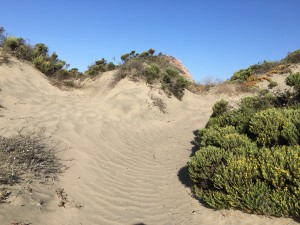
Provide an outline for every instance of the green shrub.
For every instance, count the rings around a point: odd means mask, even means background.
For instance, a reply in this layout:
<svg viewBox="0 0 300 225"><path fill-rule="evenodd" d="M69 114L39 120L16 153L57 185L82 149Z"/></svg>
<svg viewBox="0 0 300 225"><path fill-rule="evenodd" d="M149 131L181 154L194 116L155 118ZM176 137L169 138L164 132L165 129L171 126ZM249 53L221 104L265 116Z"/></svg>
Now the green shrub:
<svg viewBox="0 0 300 225"><path fill-rule="evenodd" d="M50 64L51 66L50 62L45 60L41 54L40 56L36 57L33 61L34 66L43 73L45 74L49 74L48 73L50 69Z"/></svg>
<svg viewBox="0 0 300 225"><path fill-rule="evenodd" d="M257 144L261 146L266 146L270 147L284 144L292 145L298 143L298 132L293 121L293 119L288 116L288 113L285 113L281 110L273 108L271 109L263 110L263 111L256 113L250 122L250 126L249 130L254 134ZM300 116L299 114L294 116Z"/></svg>
<svg viewBox="0 0 300 225"><path fill-rule="evenodd" d="M270 81L268 87L269 88L271 89L279 85L278 84L278 83L274 81Z"/></svg>
<svg viewBox="0 0 300 225"><path fill-rule="evenodd" d="M287 76L286 80L286 84L295 88L297 91L300 90L300 72L296 73L292 73Z"/></svg>
<svg viewBox="0 0 300 225"><path fill-rule="evenodd" d="M172 67L167 67L165 71L166 73L170 78L171 79L175 77L179 76L180 73L179 72L176 68Z"/></svg>
<svg viewBox="0 0 300 225"><path fill-rule="evenodd" d="M239 155L228 154L225 150L214 147L206 147L198 151L192 159L189 165L189 170L190 176L195 185L194 187L195 195L204 201L209 205L217 209L224 209L232 208L241 209L245 211L260 214L280 216L300 216L300 208L298 201L300 194L300 146L290 147L283 146L270 149L266 148L261 149L257 154Z"/></svg>
<svg viewBox="0 0 300 225"><path fill-rule="evenodd" d="M156 65L152 65L154 64L150 65L145 69L145 72L146 82L151 84L156 79L160 78L160 68Z"/></svg>
<svg viewBox="0 0 300 225"><path fill-rule="evenodd" d="M212 177L213 177L215 172L219 169L222 164L224 157L227 157L225 150L212 146L208 146L201 149L201 151L197 151L195 155L192 157L190 161L188 171L189 169L189 174L191 179L194 183L198 187L205 189L213 188Z"/></svg>
<svg viewBox="0 0 300 225"><path fill-rule="evenodd" d="M244 81L250 76L253 74L253 70L250 68L246 69L242 69L234 73L232 77L229 79L232 81Z"/></svg>
<svg viewBox="0 0 300 225"><path fill-rule="evenodd" d="M20 44L17 38L15 37L10 36L8 37L4 40L4 47L6 47L13 51L14 51L18 48Z"/></svg>
<svg viewBox="0 0 300 225"><path fill-rule="evenodd" d="M288 56L284 59L283 60L284 62L289 63L300 63L300 49L293 52L288 54Z"/></svg>
<svg viewBox="0 0 300 225"><path fill-rule="evenodd" d="M22 45L20 45L17 50L15 55L16 55L17 58L28 61L31 61L33 56L33 51L32 47L26 44Z"/></svg>
<svg viewBox="0 0 300 225"><path fill-rule="evenodd" d="M215 104L213 107L213 113L211 117L217 117L223 114L228 111L228 106L229 102L222 99L223 100L221 100L216 103Z"/></svg>
<svg viewBox="0 0 300 225"><path fill-rule="evenodd" d="M39 43L35 45L33 51L33 57L35 58L41 56L44 58L47 58L48 56L48 48L45 44L41 43Z"/></svg>
<svg viewBox="0 0 300 225"><path fill-rule="evenodd" d="M249 67L253 72L255 74L262 74L266 73L270 71L277 66L281 64L278 62L274 62L266 61L266 60L261 63L256 64Z"/></svg>
<svg viewBox="0 0 300 225"><path fill-rule="evenodd" d="M291 106L280 104L279 96L274 96L266 91L255 97L247 97L242 100L238 109L230 110L223 110L226 105L225 101L215 105L214 112L219 112L210 118L205 128L199 131L197 140L199 149L192 158L188 166L190 177L194 184L193 190L195 196L215 209L240 209L247 212L261 214L279 216L300 216L300 206L299 202L300 190L300 104L295 104ZM297 82L298 77L291 77L288 82L294 86Z"/></svg>
<svg viewBox="0 0 300 225"><path fill-rule="evenodd" d="M118 81L125 77L129 76L132 80L136 81L140 78L144 79L147 83L151 84L156 81L161 83L161 89L165 91L169 96L173 95L180 100L181 100L184 94L184 89L188 86L189 82L183 77L177 69L171 66L169 59L162 54L155 55L155 49L150 49L146 51L139 54L134 51L125 54L120 57L124 63L120 66L118 71L115 75L114 81L112 82L112 86L115 86Z"/></svg>
<svg viewBox="0 0 300 225"><path fill-rule="evenodd" d="M239 152L239 148L243 148L243 150L247 149L250 153L256 151L257 147L255 143L250 140L247 136L243 134L239 134L237 130L232 126L226 126L224 127L216 127L206 128L202 130L199 131L199 135L198 137L200 142L200 146L202 147L213 146L224 149L227 151L233 152L234 154Z"/></svg>
<svg viewBox="0 0 300 225"><path fill-rule="evenodd" d="M116 69L116 65L112 62L109 62L107 65L107 69L106 67L107 71L115 70Z"/></svg>
<svg viewBox="0 0 300 225"><path fill-rule="evenodd" d="M172 67L167 67L162 76L162 88L168 95L172 94L181 101L183 96L185 88L188 86L188 82L179 72L176 68Z"/></svg>

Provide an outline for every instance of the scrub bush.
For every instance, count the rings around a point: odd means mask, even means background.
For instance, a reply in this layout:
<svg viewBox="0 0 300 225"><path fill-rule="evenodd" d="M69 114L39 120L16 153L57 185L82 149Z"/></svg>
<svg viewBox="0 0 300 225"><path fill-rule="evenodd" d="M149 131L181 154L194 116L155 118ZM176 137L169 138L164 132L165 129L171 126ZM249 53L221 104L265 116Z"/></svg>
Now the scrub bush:
<svg viewBox="0 0 300 225"><path fill-rule="evenodd" d="M146 68L144 74L145 72L146 82L151 84L156 79L160 78L160 68L156 65L152 65L154 64L150 65Z"/></svg>
<svg viewBox="0 0 300 225"><path fill-rule="evenodd" d="M216 117L221 115L228 111L228 106L229 102L224 100L223 98L222 100L218 101L213 107L213 115L212 113L211 117Z"/></svg>
<svg viewBox="0 0 300 225"><path fill-rule="evenodd" d="M193 192L196 198L216 209L239 209L245 212L275 216L296 217L300 216L300 206L299 202L300 190L300 105L296 103L292 106L279 104L279 97L273 96L266 92L256 97L247 97L242 100L239 108L232 110L226 110L226 101L216 103L214 107L214 113L204 129L200 130L197 137L199 149L191 158L188 167L190 177L193 182ZM298 77L293 75L289 78L290 85L296 86Z"/></svg>
<svg viewBox="0 0 300 225"><path fill-rule="evenodd" d="M284 59L283 60L284 62L289 63L300 63L300 49L293 52L288 54L288 56Z"/></svg>

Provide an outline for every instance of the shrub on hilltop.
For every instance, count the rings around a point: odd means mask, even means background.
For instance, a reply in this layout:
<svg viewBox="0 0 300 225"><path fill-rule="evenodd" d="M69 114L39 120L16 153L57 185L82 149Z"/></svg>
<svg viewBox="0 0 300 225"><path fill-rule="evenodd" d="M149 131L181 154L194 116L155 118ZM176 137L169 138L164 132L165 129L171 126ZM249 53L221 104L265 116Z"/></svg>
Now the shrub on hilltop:
<svg viewBox="0 0 300 225"><path fill-rule="evenodd" d="M111 62L107 63L107 61L103 58L97 61L93 64L88 67L87 71L85 71L85 74L90 76L94 76L104 72L109 71L116 69L116 65L115 64Z"/></svg>
<svg viewBox="0 0 300 225"><path fill-rule="evenodd" d="M289 53L287 57L283 59L283 62L290 63L300 63L300 49L298 50L297 50L291 53Z"/></svg>
<svg viewBox="0 0 300 225"><path fill-rule="evenodd" d="M228 102L223 100L216 103L213 109L213 113L205 128L198 132L199 148L192 157L188 165L190 177L194 184L193 189L195 196L215 209L240 209L247 212L267 215L282 216L300 216L300 206L298 202L300 195L300 110L299 101L289 105L282 101L280 96L275 96L267 93L263 93L259 96L243 98L238 109L228 110ZM296 90L292 96L297 95L298 74L287 77L287 83L294 86Z"/></svg>
<svg viewBox="0 0 300 225"><path fill-rule="evenodd" d="M234 73L230 79L230 81L247 82L249 77L253 76L256 77L260 75L265 74L269 76L276 73L281 74L288 73L292 72L289 66L292 64L300 63L300 50L298 50L288 54L289 55L280 61L264 61L261 63L259 63L252 65L246 69L242 69Z"/></svg>
<svg viewBox="0 0 300 225"><path fill-rule="evenodd" d="M189 82L184 78L177 68L173 67L163 54L155 55L155 49L148 49L150 50L140 53L136 53L136 51L132 51L121 56L123 63L120 67L115 77L115 83L116 83L123 78L128 77L133 80L143 79L149 84L160 83L163 90L169 95L173 95L180 100L181 100L184 94L184 91L187 86Z"/></svg>
<svg viewBox="0 0 300 225"><path fill-rule="evenodd" d="M35 44L34 46L27 43L23 38L19 38L11 36L7 36L9 37L4 37L1 43L3 51L7 52L21 60L24 60L30 62L40 71L49 77L53 79L59 80L63 80L77 77L83 75L77 68L73 68L70 70L68 70L68 64L64 61L58 58L58 56L54 51L50 56L48 47L42 43Z"/></svg>

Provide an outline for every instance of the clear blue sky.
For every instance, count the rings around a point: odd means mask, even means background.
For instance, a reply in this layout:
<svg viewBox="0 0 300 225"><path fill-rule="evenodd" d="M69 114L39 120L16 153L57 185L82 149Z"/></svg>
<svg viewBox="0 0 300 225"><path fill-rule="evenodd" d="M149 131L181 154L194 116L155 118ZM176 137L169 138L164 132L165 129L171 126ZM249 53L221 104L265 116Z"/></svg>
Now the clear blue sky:
<svg viewBox="0 0 300 225"><path fill-rule="evenodd" d="M299 17L300 5L300 0L142 0L59 0L44 1L46 0L6 1L2 0L0 6L0 26L4 27L10 35L29 39L32 44L45 43L49 48L51 52L56 51L60 58L83 71L96 60L103 57L110 61L115 57L118 62L121 55L132 50L140 52L153 48L157 51L174 56L182 61L192 74L195 80L200 81L203 77L211 76L226 80L237 70L265 60L278 60L286 56L290 52L300 48L300 21Z"/></svg>

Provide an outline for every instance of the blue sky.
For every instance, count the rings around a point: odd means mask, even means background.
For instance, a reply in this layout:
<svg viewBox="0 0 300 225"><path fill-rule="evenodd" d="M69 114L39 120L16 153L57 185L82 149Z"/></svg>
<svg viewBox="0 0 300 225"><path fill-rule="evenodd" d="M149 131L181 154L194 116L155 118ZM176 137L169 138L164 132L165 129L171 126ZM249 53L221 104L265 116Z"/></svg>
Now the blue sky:
<svg viewBox="0 0 300 225"><path fill-rule="evenodd" d="M286 56L290 52L300 48L300 21L299 16L300 0L219 0L115 0L91 0L79 1L59 0L46 1L42 0L10 1L2 0L0 11L0 26L4 27L8 34L30 40L31 44L44 43L49 47L51 52L56 51L59 56L73 67L78 67L82 72L93 62L103 57L110 61L115 57L116 61L120 63L120 56L132 50L140 52L153 48L158 52L162 52L180 59L192 74L195 80L199 81L206 77L213 77L221 79L227 79L237 70L265 60L278 60Z"/></svg>

